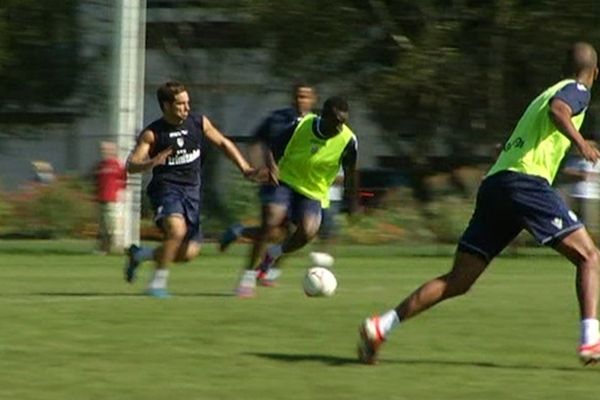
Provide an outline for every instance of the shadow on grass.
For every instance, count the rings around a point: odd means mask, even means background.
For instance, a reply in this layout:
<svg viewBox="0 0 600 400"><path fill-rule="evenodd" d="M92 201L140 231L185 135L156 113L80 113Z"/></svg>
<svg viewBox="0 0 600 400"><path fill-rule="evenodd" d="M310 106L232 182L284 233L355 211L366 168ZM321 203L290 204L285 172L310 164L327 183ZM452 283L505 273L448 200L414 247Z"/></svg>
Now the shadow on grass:
<svg viewBox="0 0 600 400"><path fill-rule="evenodd" d="M422 359L383 359L380 363L383 367L387 364L435 366L464 367L470 367L496 369L517 370L531 370L588 373L598 373L594 368L573 367L525 364L505 364L493 362L473 361L460 361L444 360ZM331 366L354 365L362 365L355 357L342 357L323 354L299 354L277 353L246 353L244 354L277 361L289 363L304 362L318 362Z"/></svg>
<svg viewBox="0 0 600 400"><path fill-rule="evenodd" d="M150 297L142 292L137 293L117 292L39 292L26 294L24 296L38 296L43 297L47 296L52 297L129 297ZM233 297L235 294L228 292L201 292L199 293L171 293L171 298L186 297ZM22 294L18 296L23 296Z"/></svg>
<svg viewBox="0 0 600 400"><path fill-rule="evenodd" d="M300 362L319 362L327 365L338 366L352 364L360 364L358 360L354 357L343 357L321 354L297 354L275 353L243 353L246 355L250 355L262 358L270 359L276 361L291 363Z"/></svg>
<svg viewBox="0 0 600 400"><path fill-rule="evenodd" d="M54 297L117 297L136 297L143 296L143 293L136 293L114 292L38 292L36 293L31 293L19 296L28 296L47 297L45 296Z"/></svg>
<svg viewBox="0 0 600 400"><path fill-rule="evenodd" d="M185 293L174 293L173 296L176 297L235 297L235 293L231 292L207 292Z"/></svg>
<svg viewBox="0 0 600 400"><path fill-rule="evenodd" d="M593 368L585 368L581 366L577 367L544 365L524 364L513 364L507 363L505 364L493 362L477 361L463 361L441 360L422 359L416 360L405 359L407 360L381 360L382 364L392 363L410 365L462 366L483 368L496 369L519 370L532 370L549 371L572 372L589 372L587 373L596 372Z"/></svg>
<svg viewBox="0 0 600 400"><path fill-rule="evenodd" d="M4 248L0 248L0 254L13 255L32 255L30 256L40 255L79 256L90 255L88 256L106 257L104 256L100 256L93 254L91 250L87 249L82 250L80 249L48 249L44 248L36 249L26 249ZM110 255L110 257L124 257L121 255Z"/></svg>

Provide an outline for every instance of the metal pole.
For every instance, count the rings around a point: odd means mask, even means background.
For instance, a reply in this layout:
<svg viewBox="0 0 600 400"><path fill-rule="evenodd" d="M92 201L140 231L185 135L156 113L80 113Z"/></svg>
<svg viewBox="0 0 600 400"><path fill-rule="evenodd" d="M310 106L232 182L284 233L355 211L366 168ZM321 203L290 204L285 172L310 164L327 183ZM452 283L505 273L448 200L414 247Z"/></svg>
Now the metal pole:
<svg viewBox="0 0 600 400"><path fill-rule="evenodd" d="M143 118L144 90L146 0L119 0L116 5L115 31L113 73L113 105L111 113L111 126L114 133L119 150L119 157L125 160L135 143L136 136L142 128ZM118 223L115 238L114 248L123 249L134 243L140 243L141 176L137 174L128 176L127 187L120 202Z"/></svg>

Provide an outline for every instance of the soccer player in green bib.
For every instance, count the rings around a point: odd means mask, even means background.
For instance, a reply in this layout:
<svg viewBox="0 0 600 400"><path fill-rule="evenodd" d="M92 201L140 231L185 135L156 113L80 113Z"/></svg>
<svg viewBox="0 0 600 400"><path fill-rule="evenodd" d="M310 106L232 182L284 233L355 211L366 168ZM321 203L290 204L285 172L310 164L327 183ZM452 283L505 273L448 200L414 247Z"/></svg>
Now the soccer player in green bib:
<svg viewBox="0 0 600 400"><path fill-rule="evenodd" d="M321 221L322 209L329 206L328 192L338 173L340 166L344 169L346 193L350 203L350 209L354 208L357 190L356 185L357 138L346 124L349 113L349 105L343 97L333 96L324 101L321 116L310 113L303 118L286 133L279 135L278 143L272 145L273 159L278 160L272 175L278 176L279 185L271 187L270 193L265 193L271 213L263 228L259 237L254 244L255 248L243 273L236 292L239 297L251 297L255 295L257 272L269 270L282 255L291 253L303 247L317 235ZM259 268L257 268L260 253L257 251L289 221L296 227L281 244L269 247Z"/></svg>
<svg viewBox="0 0 600 400"><path fill-rule="evenodd" d="M584 140L579 131L590 99L590 90L598 75L597 53L589 43L576 43L568 49L564 72L567 78L546 89L531 102L518 122L497 160L480 186L473 215L469 224L459 241L453 265L450 271L425 283L402 301L396 308L366 319L359 327L358 357L361 361L371 364L376 362L378 350L393 330L421 312L447 299L465 294L481 275L492 260L524 229L530 232L538 242L550 246L576 266L576 290L581 320L581 335L578 354L584 364L595 363L600 357L600 334L597 314L599 267L599 253L584 226L551 187L561 161L571 144L575 145L584 158L592 162L598 162L600 152Z"/></svg>

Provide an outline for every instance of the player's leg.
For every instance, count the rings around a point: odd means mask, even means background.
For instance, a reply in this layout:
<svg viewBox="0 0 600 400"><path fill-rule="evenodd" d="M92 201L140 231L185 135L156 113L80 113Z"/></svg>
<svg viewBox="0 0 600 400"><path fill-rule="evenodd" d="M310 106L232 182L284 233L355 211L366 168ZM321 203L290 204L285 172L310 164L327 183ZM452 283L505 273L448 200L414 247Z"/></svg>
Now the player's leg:
<svg viewBox="0 0 600 400"><path fill-rule="evenodd" d="M222 235L219 241L219 249L221 252L225 252L231 244L240 239L252 242L255 242L263 234L264 228L261 226L245 226L239 223L234 223L228 227ZM281 241L285 237L286 229L281 226L268 235L271 237L270 241L275 242Z"/></svg>
<svg viewBox="0 0 600 400"><path fill-rule="evenodd" d="M226 251L229 246L236 241L242 238L254 242L263 236L265 221L271 211L271 206L275 201L277 197L277 187L272 185L262 185L259 190L259 197L261 204L261 226L245 226L239 223L235 223L229 226L222 234L219 241L219 249L221 252ZM278 233L283 234L283 229ZM274 235L274 233L269 234Z"/></svg>
<svg viewBox="0 0 600 400"><path fill-rule="evenodd" d="M281 244L282 254L288 254L296 251L304 247L304 246L315 238L318 232L321 220L320 213L309 211L303 215L297 226L297 228L288 239Z"/></svg>
<svg viewBox="0 0 600 400"><path fill-rule="evenodd" d="M284 210L281 205L269 204L263 208L263 216L262 220L268 222L264 223L259 233L261 244L252 249L251 258L252 265L256 265L258 261L262 259L265 254L267 247L270 243L280 243L286 238L290 225L288 216L287 205ZM263 286L274 286L281 275L281 270L273 264L265 263L264 260L255 268L257 283Z"/></svg>
<svg viewBox="0 0 600 400"><path fill-rule="evenodd" d="M551 246L576 266L576 289L581 319L581 337L579 355L583 363L594 362L600 358L600 335L598 326L597 309L599 286L598 280L599 276L598 268L599 258L598 251L589 234L575 213L568 208L564 201L552 187L544 179L531 177L526 190L520 192L513 198L513 202L518 209L527 229L540 243ZM521 182L522 186L527 182Z"/></svg>
<svg viewBox="0 0 600 400"><path fill-rule="evenodd" d="M460 250L456 252L452 268L449 272L433 279L425 283L411 294L398 305L395 309L397 315L400 320L405 321L415 316L442 301L450 298L465 294L482 274L488 265L488 261L479 255L465 252Z"/></svg>
<svg viewBox="0 0 600 400"><path fill-rule="evenodd" d="M148 286L148 294L158 297L164 297L168 296L167 287L169 272L169 267L176 259L180 248L185 239L187 231L186 221L183 215L179 214L173 214L161 219L161 225L164 236L162 245L155 250L154 254L156 262L156 266L154 274Z"/></svg>
<svg viewBox="0 0 600 400"><path fill-rule="evenodd" d="M598 251L586 229L582 227L559 240L553 247L576 266L576 290L581 320L581 330L579 354L581 359L584 363L593 363L600 359L600 333L597 312L597 306L599 294L599 256Z"/></svg>
<svg viewBox="0 0 600 400"><path fill-rule="evenodd" d="M201 251L201 243L191 240L187 240L182 243L177 252L176 257L174 261L177 263L186 263L191 261L199 255Z"/></svg>
<svg viewBox="0 0 600 400"><path fill-rule="evenodd" d="M265 251L269 241L279 234L280 227L285 224L287 219L288 207L286 203L287 196L282 194L280 201L271 203L264 206L261 221L261 231L252 245L246 266L242 273L239 283L236 289L236 294L240 297L246 298L254 296L258 274L266 274L271 266L263 268L258 267L258 263ZM283 187L282 192L287 191Z"/></svg>
<svg viewBox="0 0 600 400"><path fill-rule="evenodd" d="M154 220L156 225L164 235L163 220L172 215L177 215L184 216L185 210L182 200L181 193L171 188L163 188L162 191L152 193L148 191L148 197L153 208L155 215ZM124 271L124 277L127 283L133 283L136 278L138 267L145 261L153 260L158 263L162 256L162 245L156 248L153 247L139 246L135 244L131 244L127 251L127 255Z"/></svg>
<svg viewBox="0 0 600 400"><path fill-rule="evenodd" d="M201 250L201 244L203 240L203 234L200 221L201 221L201 211L200 200L194 197L186 196L184 203L184 215L186 226L186 234L177 251L174 262L183 263L191 261L199 255Z"/></svg>
<svg viewBox="0 0 600 400"><path fill-rule="evenodd" d="M271 241L280 239L281 230L287 218L288 208L286 204L275 203L271 203L263 206L262 211L261 225L260 230L252 247L247 266L247 269L256 269L259 260L265 252L266 248Z"/></svg>
<svg viewBox="0 0 600 400"><path fill-rule="evenodd" d="M296 226L296 230L281 244L277 244L269 247L262 263L267 267L274 264L282 256L294 252L303 247L316 237L321 223L322 210L320 201L309 198L293 191L291 206L291 220Z"/></svg>
<svg viewBox="0 0 600 400"><path fill-rule="evenodd" d="M359 329L360 339L358 349L359 360L366 363L371 364L376 362L377 353L380 346L397 326L422 312L443 301L466 293L486 269L488 261L479 255L458 250L455 255L453 266L449 272L430 280L422 285L402 301L397 307L382 314L366 319Z"/></svg>
<svg viewBox="0 0 600 400"><path fill-rule="evenodd" d="M475 210L470 222L459 242L452 266L449 272L426 282L399 303L397 307L365 320L359 328L358 356L361 361L370 364L375 363L379 348L393 330L407 320L443 301L466 293L483 273L490 261L506 247L522 229L518 216L510 204L510 191L496 178L492 179L488 178L482 184L479 190Z"/></svg>

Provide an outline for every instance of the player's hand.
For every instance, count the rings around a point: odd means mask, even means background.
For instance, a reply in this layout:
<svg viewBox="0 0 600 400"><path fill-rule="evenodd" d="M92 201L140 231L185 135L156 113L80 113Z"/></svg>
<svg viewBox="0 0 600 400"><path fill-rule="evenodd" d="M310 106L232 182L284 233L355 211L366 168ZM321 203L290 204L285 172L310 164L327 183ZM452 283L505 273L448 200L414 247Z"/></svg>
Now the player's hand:
<svg viewBox="0 0 600 400"><path fill-rule="evenodd" d="M265 173L261 173L261 169L257 169L252 167L249 167L243 171L243 174L245 178L254 182L261 183L262 183L266 182Z"/></svg>
<svg viewBox="0 0 600 400"><path fill-rule="evenodd" d="M584 141L582 145L578 148L581 154L586 160L591 162L595 164L600 158L600 152L596 146L596 145L591 143L587 141Z"/></svg>
<svg viewBox="0 0 600 400"><path fill-rule="evenodd" d="M169 147L160 152L153 158L152 159L152 165L155 166L162 165L166 164L168 158L173 152L173 148Z"/></svg>
<svg viewBox="0 0 600 400"><path fill-rule="evenodd" d="M251 181L256 182L262 184L271 184L278 185L278 178L273 179L270 169L266 167L262 167L258 169L254 168L251 168L244 172L244 176Z"/></svg>

